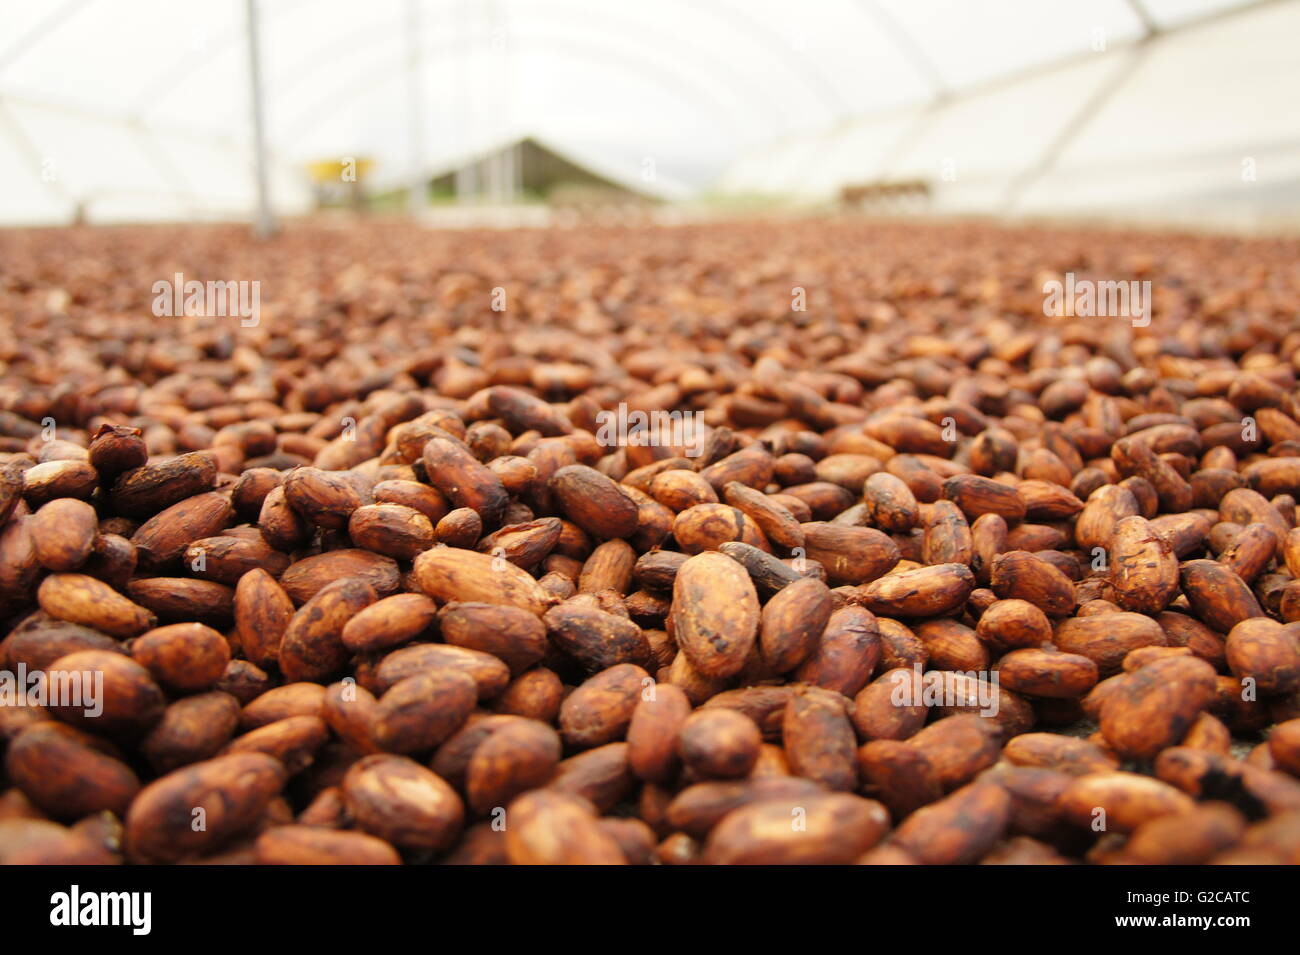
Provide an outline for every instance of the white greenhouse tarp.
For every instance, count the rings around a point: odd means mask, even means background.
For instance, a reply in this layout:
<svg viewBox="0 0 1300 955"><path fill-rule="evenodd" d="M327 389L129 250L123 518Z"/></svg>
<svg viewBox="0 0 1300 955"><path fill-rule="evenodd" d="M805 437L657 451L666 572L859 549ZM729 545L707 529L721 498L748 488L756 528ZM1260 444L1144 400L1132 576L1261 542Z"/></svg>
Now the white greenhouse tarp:
<svg viewBox="0 0 1300 955"><path fill-rule="evenodd" d="M362 155L375 160L375 188L396 188L500 142L532 137L623 182L640 179L652 167L670 193L721 191L828 199L847 183L906 177L935 181L935 207L957 211L1052 212L1146 203L1183 208L1192 200L1244 209L1295 201L1300 71L1300 0L803 0L659 0L651 4L563 0L257 0L272 203L279 215L305 211L312 204L308 162ZM0 223L249 218L255 205L245 0L0 0ZM1069 135L1049 169L1037 166L1111 76L1124 77L1096 115ZM411 123L411 51L416 52L420 123ZM1254 159L1255 190L1232 190L1246 158ZM1158 36L1133 51L1149 25Z"/></svg>
<svg viewBox="0 0 1300 955"><path fill-rule="evenodd" d="M957 93L942 103L894 111L752 151L733 164L722 177L722 191L833 200L845 185L924 179L932 185L932 212L1051 216L1086 216L1174 223L1296 227L1300 216L1300 2L1272 2L1228 13L1214 10L1203 23L1183 9L1185 28L1157 34L1145 43L1116 45L1112 36L1104 46L1056 65ZM797 154L816 156L806 164L790 161ZM1175 5L1151 4L1153 11Z"/></svg>

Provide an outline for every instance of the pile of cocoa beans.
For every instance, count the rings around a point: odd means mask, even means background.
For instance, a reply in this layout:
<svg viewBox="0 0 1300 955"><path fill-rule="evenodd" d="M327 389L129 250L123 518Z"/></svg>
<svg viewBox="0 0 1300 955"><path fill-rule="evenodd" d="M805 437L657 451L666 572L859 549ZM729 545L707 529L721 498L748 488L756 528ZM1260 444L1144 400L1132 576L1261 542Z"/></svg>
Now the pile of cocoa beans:
<svg viewBox="0 0 1300 955"><path fill-rule="evenodd" d="M394 223L296 226L265 244L232 227L82 229L0 233L0 863L509 864L1206 864L1300 863L1300 242L1069 229L801 220L626 228L437 232ZM1098 281L1150 281L1150 322L1044 313L1044 285L1069 273ZM261 314L160 316L150 309L155 284L186 279L260 282Z"/></svg>

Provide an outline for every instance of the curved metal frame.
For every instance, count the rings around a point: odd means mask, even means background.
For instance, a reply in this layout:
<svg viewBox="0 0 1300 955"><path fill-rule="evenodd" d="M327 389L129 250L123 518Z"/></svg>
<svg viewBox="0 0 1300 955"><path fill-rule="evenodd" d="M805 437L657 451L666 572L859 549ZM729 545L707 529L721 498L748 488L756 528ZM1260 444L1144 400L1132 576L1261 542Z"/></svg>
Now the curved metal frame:
<svg viewBox="0 0 1300 955"><path fill-rule="evenodd" d="M847 112L846 104L838 92L820 74L806 68L789 46L752 23L752 19L742 15L737 21L751 25L742 31L755 43L779 57L789 71L799 76L832 115L841 116ZM402 27L402 17L398 15L360 33L355 31L315 51L301 62L303 68L294 72L293 86L309 80L317 70L333 66L335 60L327 54L339 48L346 50L357 48L359 36L374 35L391 36L394 30ZM194 73L192 57L186 56L158 74L156 79L144 85L137 98L141 104L153 103L181 85L185 77ZM645 24L605 11L584 10L580 13L586 23L605 22L611 36L644 36L651 32L680 45L683 38L647 29ZM208 55L243 41L243 29L232 29L210 45ZM275 6L263 13L263 21L276 18L303 5L306 0ZM696 63L720 63L716 73L731 75L712 52L697 46ZM437 5L447 7L475 7L465 0L447 0ZM529 9L553 9L557 4L535 0ZM687 4L695 12L718 13L712 7ZM71 0L75 3L89 3L93 0Z"/></svg>
<svg viewBox="0 0 1300 955"><path fill-rule="evenodd" d="M0 71L40 38L63 25L93 0L69 0L52 11L28 31L0 53Z"/></svg>
<svg viewBox="0 0 1300 955"><path fill-rule="evenodd" d="M276 95L281 97L313 79L320 63L328 63L332 67L349 54L364 49L366 38L373 36L391 36L393 24L384 23L353 33L321 46L299 60L300 68L290 69L291 79L276 90ZM673 36L664 31L645 30L641 24L619 16L610 16L603 11L590 16L583 12L589 21L603 21L610 26L611 35L615 35L619 26L637 29L643 36L648 34L661 40L682 43L682 38ZM752 108L755 113L765 114L765 118L756 116L756 122L765 124L773 120L775 111L788 112L783 108L777 107L771 99L756 100L752 97L744 97L732 89L733 100L743 108ZM711 70L701 67L702 75L724 87L749 88L748 84L734 72L723 68L719 60L719 68ZM458 42L471 42L478 36L472 29L450 35ZM696 67L705 57L686 61ZM698 53L707 54L708 50L701 46L695 46ZM734 84L726 82L734 77L738 81Z"/></svg>
<svg viewBox="0 0 1300 955"><path fill-rule="evenodd" d="M314 106L304 111L294 123L283 130L285 135L292 136L312 127L320 117L396 78L390 64L384 64L359 76L350 76L335 89L321 96ZM572 41L561 37L552 37L538 44L539 38L534 36L533 43L544 47L568 48L565 54L605 64L613 62L626 71L628 61L621 56L608 52L598 45ZM659 89L673 89L682 101L698 105L701 101L699 88L692 84L683 82L680 76L670 71L657 70L651 61L643 61L640 71L651 79ZM433 43L421 47L421 54L443 60L474 57L479 52L447 43ZM733 124L733 115L719 104L716 110L728 125Z"/></svg>

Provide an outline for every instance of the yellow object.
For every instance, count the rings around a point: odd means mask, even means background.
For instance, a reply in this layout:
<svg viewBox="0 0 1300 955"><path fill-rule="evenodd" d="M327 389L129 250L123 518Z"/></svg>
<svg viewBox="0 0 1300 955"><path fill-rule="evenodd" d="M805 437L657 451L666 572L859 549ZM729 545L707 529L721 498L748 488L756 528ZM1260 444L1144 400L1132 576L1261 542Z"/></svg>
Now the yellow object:
<svg viewBox="0 0 1300 955"><path fill-rule="evenodd" d="M339 157L310 162L305 167L313 181L322 185L340 182L363 182L375 165L374 160L362 157Z"/></svg>

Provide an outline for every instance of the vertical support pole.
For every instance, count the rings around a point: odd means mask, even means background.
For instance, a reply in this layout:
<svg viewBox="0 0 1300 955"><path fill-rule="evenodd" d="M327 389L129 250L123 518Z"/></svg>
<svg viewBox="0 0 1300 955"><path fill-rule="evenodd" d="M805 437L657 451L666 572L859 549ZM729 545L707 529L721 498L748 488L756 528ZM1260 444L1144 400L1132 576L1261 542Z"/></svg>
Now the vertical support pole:
<svg viewBox="0 0 1300 955"><path fill-rule="evenodd" d="M246 19L254 146L255 171L258 207L254 230L256 237L262 239L270 237L275 231L275 223L270 204L268 168L266 147L262 81L258 25L259 17L257 0L246 0Z"/></svg>
<svg viewBox="0 0 1300 955"><path fill-rule="evenodd" d="M416 217L426 205L425 168L423 150L423 127L424 115L421 76L421 46L419 0L406 0L408 59L407 63L410 152L410 177L407 200L409 214Z"/></svg>

